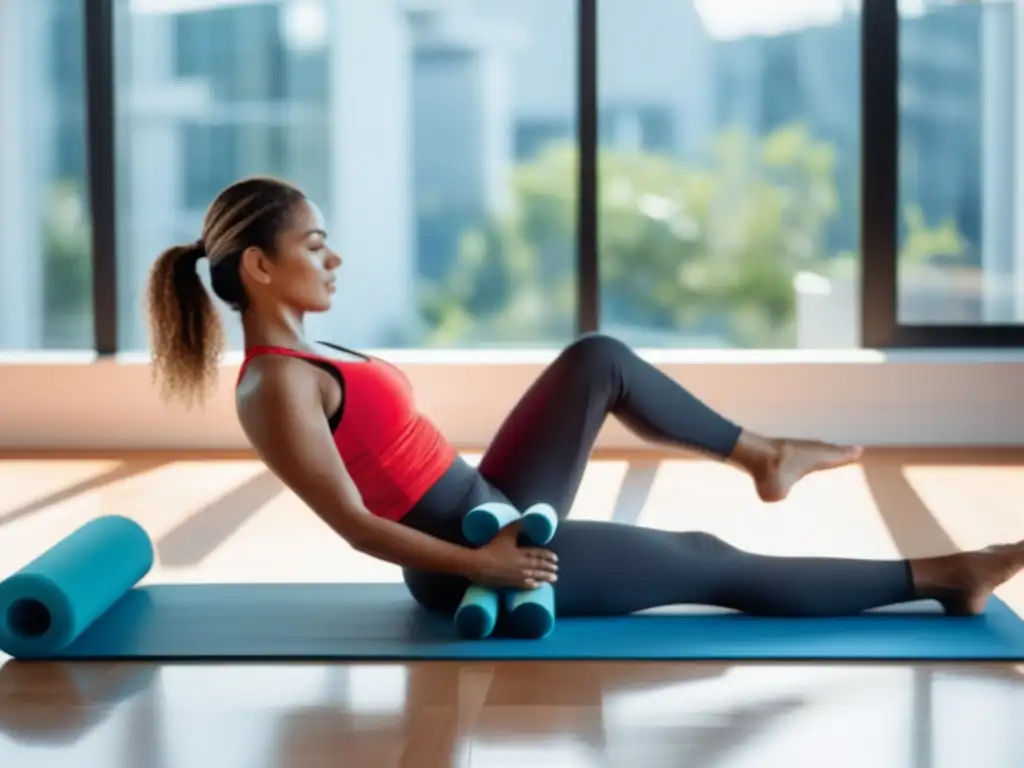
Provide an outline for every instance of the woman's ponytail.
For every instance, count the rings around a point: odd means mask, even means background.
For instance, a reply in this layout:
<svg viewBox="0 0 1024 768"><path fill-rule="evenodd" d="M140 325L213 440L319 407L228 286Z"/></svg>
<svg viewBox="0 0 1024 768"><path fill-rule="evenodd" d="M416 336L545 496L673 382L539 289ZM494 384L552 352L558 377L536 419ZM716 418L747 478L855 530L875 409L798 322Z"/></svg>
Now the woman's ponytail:
<svg viewBox="0 0 1024 768"><path fill-rule="evenodd" d="M149 278L147 298L154 381L158 384L163 401L179 398L187 407L204 400L216 384L218 366L223 349L224 338L220 317L198 274L197 263L206 254L202 242L198 241L190 245L173 247L162 253L152 267Z"/></svg>

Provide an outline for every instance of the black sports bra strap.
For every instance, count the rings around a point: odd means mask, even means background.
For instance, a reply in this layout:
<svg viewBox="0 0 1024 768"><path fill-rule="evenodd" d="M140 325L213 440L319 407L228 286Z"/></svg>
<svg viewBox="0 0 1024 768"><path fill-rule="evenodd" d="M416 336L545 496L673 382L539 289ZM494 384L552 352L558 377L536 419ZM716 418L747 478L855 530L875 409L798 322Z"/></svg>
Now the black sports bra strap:
<svg viewBox="0 0 1024 768"><path fill-rule="evenodd" d="M316 342L339 351L354 355L368 361L373 359L369 356L356 350L355 350L325 341L319 340Z"/></svg>

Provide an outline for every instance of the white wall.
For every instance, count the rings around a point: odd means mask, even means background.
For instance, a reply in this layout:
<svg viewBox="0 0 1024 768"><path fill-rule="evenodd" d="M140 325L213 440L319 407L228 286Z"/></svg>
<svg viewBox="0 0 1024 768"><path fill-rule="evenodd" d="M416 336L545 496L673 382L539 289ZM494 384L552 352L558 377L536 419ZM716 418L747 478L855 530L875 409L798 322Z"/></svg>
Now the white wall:
<svg viewBox="0 0 1024 768"><path fill-rule="evenodd" d="M804 351L770 353L702 352L689 353L643 352L666 373L748 428L786 436L816 436L871 445L928 446L967 445L1019 445L1024 442L1024 352L958 353L932 351L892 355L852 350L816 353ZM150 383L149 369L143 360L94 362L9 356L0 360L0 449L95 449L99 450L242 449L247 447L234 417L232 394L238 361L223 366L220 389L204 411L189 412L161 406ZM403 367L413 381L421 406L459 448L476 449L485 446L510 408L551 358L554 352L409 352L380 353ZM613 423L600 437L600 448L631 448L643 445Z"/></svg>

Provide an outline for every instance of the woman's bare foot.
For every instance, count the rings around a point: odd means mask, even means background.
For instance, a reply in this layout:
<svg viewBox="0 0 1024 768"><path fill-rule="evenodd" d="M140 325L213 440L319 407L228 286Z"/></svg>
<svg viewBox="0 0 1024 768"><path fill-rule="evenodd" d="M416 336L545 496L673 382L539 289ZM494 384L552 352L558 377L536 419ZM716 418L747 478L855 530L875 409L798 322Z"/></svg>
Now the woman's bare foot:
<svg viewBox="0 0 1024 768"><path fill-rule="evenodd" d="M948 615L961 616L979 615L983 612L992 592L1024 569L1024 540L1015 543L990 546L984 549L933 558L927 558L911 561L915 584L921 598L939 600Z"/></svg>
<svg viewBox="0 0 1024 768"><path fill-rule="evenodd" d="M752 474L759 497L766 502L777 502L786 498L791 489L800 479L813 472L840 467L856 462L862 456L862 448L858 446L845 446L818 441L789 439L773 439L768 441L771 449L761 464L753 468Z"/></svg>

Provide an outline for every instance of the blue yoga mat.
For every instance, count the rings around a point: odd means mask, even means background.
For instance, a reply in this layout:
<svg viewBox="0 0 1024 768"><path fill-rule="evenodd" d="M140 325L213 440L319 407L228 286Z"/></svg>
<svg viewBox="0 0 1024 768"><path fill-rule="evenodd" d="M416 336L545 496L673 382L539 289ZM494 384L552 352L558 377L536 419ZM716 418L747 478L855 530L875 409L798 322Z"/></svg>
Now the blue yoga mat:
<svg viewBox="0 0 1024 768"><path fill-rule="evenodd" d="M944 617L932 602L911 603L840 619L767 619L697 607L611 618L559 618L552 634L541 640L524 640L497 634L483 641L458 638L451 617L426 613L413 602L403 584L204 584L136 586L152 564L152 545L142 529L127 518L109 517L93 521L0 585L0 650L21 658L193 660L206 659L454 660L579 659L636 660L1024 660L1024 622L1005 604L994 598L983 616L963 618Z"/></svg>

